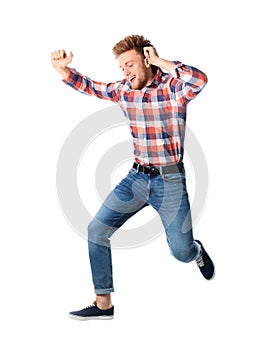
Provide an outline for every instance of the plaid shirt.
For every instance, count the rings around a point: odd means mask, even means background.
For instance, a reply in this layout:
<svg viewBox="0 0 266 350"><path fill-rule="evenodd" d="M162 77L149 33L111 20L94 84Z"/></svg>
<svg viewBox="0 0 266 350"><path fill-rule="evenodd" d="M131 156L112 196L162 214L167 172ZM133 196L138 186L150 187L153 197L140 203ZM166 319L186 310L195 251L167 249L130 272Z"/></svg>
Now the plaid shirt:
<svg viewBox="0 0 266 350"><path fill-rule="evenodd" d="M125 115L129 120L131 132L133 137L135 160L142 165L147 165L162 166L179 162L183 160L186 116L186 107L189 101L193 99L203 88L207 82L207 78L205 74L196 68L175 61L177 67L169 73L162 72L159 68L151 84L140 90L135 90L131 88L130 82L126 78L117 82L108 84L94 81L72 69L67 80L62 80L67 84L80 92L115 102L120 106Z"/></svg>

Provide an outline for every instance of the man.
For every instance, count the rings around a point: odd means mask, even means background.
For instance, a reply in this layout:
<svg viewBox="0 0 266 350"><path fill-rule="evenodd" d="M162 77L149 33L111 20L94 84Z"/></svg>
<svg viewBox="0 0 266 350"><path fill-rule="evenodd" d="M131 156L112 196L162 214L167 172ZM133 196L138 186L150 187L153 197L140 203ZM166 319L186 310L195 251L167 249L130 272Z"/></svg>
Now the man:
<svg viewBox="0 0 266 350"><path fill-rule="evenodd" d="M187 104L203 89L207 82L207 78L204 73L197 69L177 61L169 61L158 56L156 50L149 41L142 36L136 35L130 35L122 40L114 46L113 53L118 60L124 75L124 79L114 83L107 84L95 81L68 67L72 60L72 52L67 56L64 49L51 53L51 60L54 67L62 76L64 82L80 92L118 103L127 118L128 118L134 145L135 162L125 179L120 182L106 199L102 206L88 227L88 234L89 254L92 274L96 297L96 301L90 306L79 311L70 312L69 316L76 319L83 320L98 318L106 319L113 318L114 308L111 301L111 294L114 290L113 283L110 238L115 231L120 227L131 217L147 205L151 205L159 214L165 229L168 245L173 256L178 260L184 262L196 261L203 276L209 280L214 276L214 265L200 241L193 240L189 200L186 188L186 178L183 162L184 142Z"/></svg>

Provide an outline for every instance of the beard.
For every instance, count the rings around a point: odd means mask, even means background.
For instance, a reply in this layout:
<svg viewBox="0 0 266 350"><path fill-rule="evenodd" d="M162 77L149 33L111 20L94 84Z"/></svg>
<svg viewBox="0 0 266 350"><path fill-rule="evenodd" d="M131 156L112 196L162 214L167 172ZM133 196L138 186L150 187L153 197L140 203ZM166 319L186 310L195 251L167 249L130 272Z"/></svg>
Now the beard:
<svg viewBox="0 0 266 350"><path fill-rule="evenodd" d="M133 89L137 90L141 90L142 89L145 87L147 83L147 79L143 80L145 79L135 78L134 82L131 84Z"/></svg>
<svg viewBox="0 0 266 350"><path fill-rule="evenodd" d="M135 79L131 82L131 85L134 90L140 90L144 88L148 84L149 80L149 76L147 74L143 73L144 74L137 75Z"/></svg>

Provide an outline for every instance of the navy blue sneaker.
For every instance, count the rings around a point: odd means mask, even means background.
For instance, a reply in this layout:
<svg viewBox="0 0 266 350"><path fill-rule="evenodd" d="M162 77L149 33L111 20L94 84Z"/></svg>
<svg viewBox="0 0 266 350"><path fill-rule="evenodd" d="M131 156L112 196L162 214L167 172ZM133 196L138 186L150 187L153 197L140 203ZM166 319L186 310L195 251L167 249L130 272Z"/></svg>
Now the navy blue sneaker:
<svg viewBox="0 0 266 350"><path fill-rule="evenodd" d="M93 303L93 304L83 309L78 311L74 311L69 313L69 317L76 320L88 320L95 319L108 320L113 319L114 315L114 306L106 310L102 310L97 307L96 302Z"/></svg>
<svg viewBox="0 0 266 350"><path fill-rule="evenodd" d="M214 265L211 259L204 248L202 244L199 240L195 240L196 242L200 244L202 250L201 253L200 257L196 260L196 262L202 274L205 278L205 279L210 280L214 277L215 271Z"/></svg>

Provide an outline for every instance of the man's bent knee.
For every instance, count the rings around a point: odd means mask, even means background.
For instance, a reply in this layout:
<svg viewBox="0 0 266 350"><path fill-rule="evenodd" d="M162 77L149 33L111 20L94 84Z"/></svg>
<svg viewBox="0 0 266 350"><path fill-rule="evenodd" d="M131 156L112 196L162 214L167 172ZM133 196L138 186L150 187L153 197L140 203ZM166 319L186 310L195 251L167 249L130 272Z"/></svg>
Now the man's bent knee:
<svg viewBox="0 0 266 350"><path fill-rule="evenodd" d="M116 228L111 227L102 223L96 219L93 219L91 223L88 226L88 241L96 244L110 247L110 238L116 229Z"/></svg>
<svg viewBox="0 0 266 350"><path fill-rule="evenodd" d="M191 248L190 250L172 249L171 250L171 254L178 260L184 263L188 263L194 260L194 254L191 252Z"/></svg>

